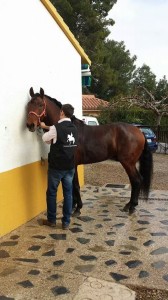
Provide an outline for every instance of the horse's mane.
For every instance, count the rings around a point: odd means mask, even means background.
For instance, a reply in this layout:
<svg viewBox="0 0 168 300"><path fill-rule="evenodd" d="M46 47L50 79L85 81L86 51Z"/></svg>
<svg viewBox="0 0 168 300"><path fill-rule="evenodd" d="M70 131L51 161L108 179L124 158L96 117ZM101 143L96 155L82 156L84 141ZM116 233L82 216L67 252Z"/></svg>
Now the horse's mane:
<svg viewBox="0 0 168 300"><path fill-rule="evenodd" d="M61 109L62 107L62 103L56 99L51 97L47 95L44 96L47 97L50 101L54 103Z"/></svg>
<svg viewBox="0 0 168 300"><path fill-rule="evenodd" d="M61 109L62 107L62 103L56 99L51 97L47 95L43 95L47 98ZM31 100L30 101L30 102L34 100L38 97L41 97L40 93L35 93Z"/></svg>
<svg viewBox="0 0 168 300"><path fill-rule="evenodd" d="M72 123L76 123L74 122L77 121L82 124L84 125L84 122L81 120L75 117L75 116L74 114L71 118Z"/></svg>

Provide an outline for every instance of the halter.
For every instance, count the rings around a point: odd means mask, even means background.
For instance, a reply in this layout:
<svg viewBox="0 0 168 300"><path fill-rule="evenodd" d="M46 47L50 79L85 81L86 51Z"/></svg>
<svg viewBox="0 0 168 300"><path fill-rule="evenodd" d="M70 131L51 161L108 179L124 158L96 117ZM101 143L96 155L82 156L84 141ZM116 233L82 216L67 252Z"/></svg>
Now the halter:
<svg viewBox="0 0 168 300"><path fill-rule="evenodd" d="M43 99L44 103L44 108L41 114L37 114L36 112L32 111L31 110L28 114L28 116L31 114L35 115L38 119L38 124L39 126L41 117L45 116L44 117L46 116L46 101L44 100Z"/></svg>

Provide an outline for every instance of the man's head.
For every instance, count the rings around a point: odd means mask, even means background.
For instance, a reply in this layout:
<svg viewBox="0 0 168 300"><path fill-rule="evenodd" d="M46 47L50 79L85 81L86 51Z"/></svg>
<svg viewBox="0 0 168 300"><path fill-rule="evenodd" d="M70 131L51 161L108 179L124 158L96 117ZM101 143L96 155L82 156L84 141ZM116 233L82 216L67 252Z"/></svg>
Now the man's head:
<svg viewBox="0 0 168 300"><path fill-rule="evenodd" d="M60 111L60 116L61 118L65 117L70 118L73 116L74 111L74 107L70 104L64 104L63 106L62 104L61 113Z"/></svg>

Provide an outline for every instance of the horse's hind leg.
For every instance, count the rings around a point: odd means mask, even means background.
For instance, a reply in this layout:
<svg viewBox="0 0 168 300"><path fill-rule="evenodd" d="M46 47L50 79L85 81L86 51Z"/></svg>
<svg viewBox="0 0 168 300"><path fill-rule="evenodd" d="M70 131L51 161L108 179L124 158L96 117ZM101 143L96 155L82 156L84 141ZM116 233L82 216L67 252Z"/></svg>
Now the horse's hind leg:
<svg viewBox="0 0 168 300"><path fill-rule="evenodd" d="M80 188L79 181L78 177L77 168L75 168L75 172L73 180L73 212L72 216L79 216L81 214L80 209L81 209L83 205L80 194Z"/></svg>
<svg viewBox="0 0 168 300"><path fill-rule="evenodd" d="M138 204L138 200L140 192L142 180L140 173L138 171L135 166L129 166L125 164L122 164L129 178L131 185L131 195L130 200L125 206L123 209L125 211L129 211L130 215L131 214L135 211L135 208Z"/></svg>

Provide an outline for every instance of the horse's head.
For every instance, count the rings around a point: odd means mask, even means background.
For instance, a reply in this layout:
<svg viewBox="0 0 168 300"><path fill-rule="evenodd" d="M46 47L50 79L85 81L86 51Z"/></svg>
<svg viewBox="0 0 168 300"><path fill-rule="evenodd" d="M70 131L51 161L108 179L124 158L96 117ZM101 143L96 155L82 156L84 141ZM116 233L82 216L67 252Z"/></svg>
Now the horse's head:
<svg viewBox="0 0 168 300"><path fill-rule="evenodd" d="M37 93L35 94L32 87L31 87L29 92L31 97L31 99L28 103L27 108L27 120L26 124L29 131L34 132L39 125L41 121L42 121L46 114L46 103L44 93L44 91L41 87L40 89L40 93Z"/></svg>

